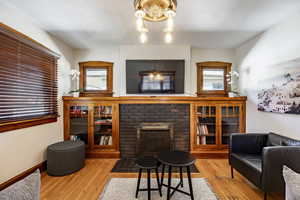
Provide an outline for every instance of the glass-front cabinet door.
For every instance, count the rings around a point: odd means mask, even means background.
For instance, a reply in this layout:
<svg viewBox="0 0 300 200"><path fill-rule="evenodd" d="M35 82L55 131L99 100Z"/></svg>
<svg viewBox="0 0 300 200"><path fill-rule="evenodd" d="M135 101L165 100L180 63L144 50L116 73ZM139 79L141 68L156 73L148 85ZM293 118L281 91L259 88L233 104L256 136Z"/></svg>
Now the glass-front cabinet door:
<svg viewBox="0 0 300 200"><path fill-rule="evenodd" d="M221 108L221 144L224 145L228 145L230 136L233 133L240 133L242 132L241 127L241 112L242 106L237 104L238 105L234 104L233 105L227 104L229 105L222 105Z"/></svg>
<svg viewBox="0 0 300 200"><path fill-rule="evenodd" d="M207 145L216 145L217 143L217 110L216 106L208 105L196 105L196 118L195 122L196 130L196 136L195 141L197 146L202 145L200 146Z"/></svg>
<svg viewBox="0 0 300 200"><path fill-rule="evenodd" d="M87 146L88 144L88 126L89 110L88 106L82 105L71 105L69 108L69 114L70 118L69 123L69 139L75 141L75 140L79 140L84 141Z"/></svg>
<svg viewBox="0 0 300 200"><path fill-rule="evenodd" d="M64 117L65 119L65 134L64 136L65 140L79 140L83 141L88 149L93 150L117 150L119 145L118 138L118 108L119 108L118 104L109 104L105 103L101 104L95 103L93 104L73 104L65 105Z"/></svg>
<svg viewBox="0 0 300 200"><path fill-rule="evenodd" d="M115 141L115 130L114 121L114 117L113 112L114 114L115 107L114 105L104 104L100 104L98 105L94 105L93 110L93 134L92 138L93 148L102 149L108 149L112 148L116 145L114 141Z"/></svg>

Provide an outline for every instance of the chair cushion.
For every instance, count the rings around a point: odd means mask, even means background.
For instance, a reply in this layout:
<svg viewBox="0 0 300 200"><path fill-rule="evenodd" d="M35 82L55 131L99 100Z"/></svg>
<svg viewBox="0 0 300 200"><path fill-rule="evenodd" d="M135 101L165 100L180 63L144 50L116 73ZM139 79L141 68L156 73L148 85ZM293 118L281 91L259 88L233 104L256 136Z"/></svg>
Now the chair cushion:
<svg viewBox="0 0 300 200"><path fill-rule="evenodd" d="M234 153L232 154L231 155L231 165L244 176L248 179L254 184L258 187L260 187L261 183L262 163L262 156L259 154L240 154Z"/></svg>
<svg viewBox="0 0 300 200"><path fill-rule="evenodd" d="M40 198L40 172L41 171L37 170L35 172L23 179L5 189L1 191L0 192L0 199L3 200L39 200Z"/></svg>
<svg viewBox="0 0 300 200"><path fill-rule="evenodd" d="M286 200L299 200L300 198L300 174L297 173L292 170L286 166L284 166L283 169L283 175L286 185Z"/></svg>

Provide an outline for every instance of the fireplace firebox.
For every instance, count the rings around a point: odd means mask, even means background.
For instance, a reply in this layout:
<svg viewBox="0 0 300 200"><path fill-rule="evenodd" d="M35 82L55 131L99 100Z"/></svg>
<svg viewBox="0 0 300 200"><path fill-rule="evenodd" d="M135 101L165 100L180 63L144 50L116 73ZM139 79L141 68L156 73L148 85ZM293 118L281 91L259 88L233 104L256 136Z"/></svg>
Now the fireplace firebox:
<svg viewBox="0 0 300 200"><path fill-rule="evenodd" d="M171 123L163 123L159 122L161 123L141 123L137 129L137 135L136 154L138 157L141 156L152 156L157 157L158 153L162 151L169 151L174 150L174 139L173 124Z"/></svg>

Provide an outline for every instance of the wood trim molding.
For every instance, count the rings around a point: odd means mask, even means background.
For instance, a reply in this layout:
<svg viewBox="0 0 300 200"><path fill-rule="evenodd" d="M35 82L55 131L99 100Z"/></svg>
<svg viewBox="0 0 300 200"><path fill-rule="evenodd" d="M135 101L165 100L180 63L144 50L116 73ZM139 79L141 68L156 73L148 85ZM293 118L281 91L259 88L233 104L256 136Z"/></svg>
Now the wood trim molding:
<svg viewBox="0 0 300 200"><path fill-rule="evenodd" d="M42 172L46 170L46 161L45 161L41 163L40 163L25 171L12 178L1 184L0 185L0 191L19 181L23 179L32 173L36 170L38 169Z"/></svg>
<svg viewBox="0 0 300 200"><path fill-rule="evenodd" d="M3 132L14 130L31 127L33 126L45 124L50 123L57 122L57 117L59 116L55 116L51 117L47 117L40 119L42 118L37 119L33 119L21 121L12 122L10 123L0 124L0 133Z"/></svg>

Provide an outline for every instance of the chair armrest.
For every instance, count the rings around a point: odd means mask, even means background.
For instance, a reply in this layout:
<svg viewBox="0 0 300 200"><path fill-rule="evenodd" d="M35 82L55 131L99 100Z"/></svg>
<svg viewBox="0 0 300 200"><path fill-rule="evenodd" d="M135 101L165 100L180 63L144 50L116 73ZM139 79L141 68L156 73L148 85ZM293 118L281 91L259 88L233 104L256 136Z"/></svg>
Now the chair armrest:
<svg viewBox="0 0 300 200"><path fill-rule="evenodd" d="M232 134L230 137L229 148L229 153L236 153L255 154L261 154L262 150L265 145L267 140L268 134L250 133L248 134Z"/></svg>
<svg viewBox="0 0 300 200"><path fill-rule="evenodd" d="M287 166L298 173L300 173L300 146L275 146L271 147L266 147L263 149L262 166L262 188L267 192L284 192L285 185L282 173L283 165Z"/></svg>

